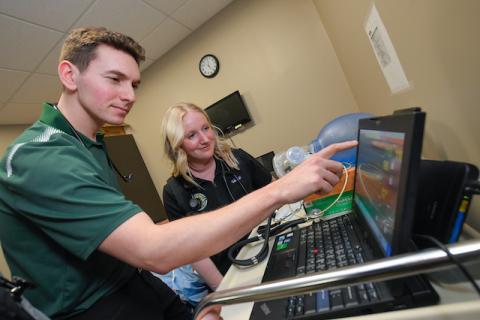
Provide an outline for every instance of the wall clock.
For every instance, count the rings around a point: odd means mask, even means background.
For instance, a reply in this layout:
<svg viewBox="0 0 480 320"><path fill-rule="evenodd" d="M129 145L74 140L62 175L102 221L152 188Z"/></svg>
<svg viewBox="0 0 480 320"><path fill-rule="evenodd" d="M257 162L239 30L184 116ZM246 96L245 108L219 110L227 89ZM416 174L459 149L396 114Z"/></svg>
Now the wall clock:
<svg viewBox="0 0 480 320"><path fill-rule="evenodd" d="M199 66L200 73L205 77L208 78L212 78L216 76L218 74L220 65L218 58L215 55L211 54L206 54L200 59Z"/></svg>

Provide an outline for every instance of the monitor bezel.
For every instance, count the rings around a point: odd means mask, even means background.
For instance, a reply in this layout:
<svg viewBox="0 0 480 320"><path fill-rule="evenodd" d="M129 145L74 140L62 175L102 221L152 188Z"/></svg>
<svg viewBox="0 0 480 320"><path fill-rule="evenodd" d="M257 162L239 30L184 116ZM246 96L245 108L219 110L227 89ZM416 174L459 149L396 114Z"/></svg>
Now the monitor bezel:
<svg viewBox="0 0 480 320"><path fill-rule="evenodd" d="M407 252L411 249L411 241L416 202L416 198L418 190L420 164L425 120L426 116L424 112L416 111L415 112L394 114L386 116L360 119L357 137L359 139L361 130L372 130L401 133L405 135L397 202L395 210L395 215L394 230L391 245L391 255ZM355 182L352 203L353 211L361 225L365 236L369 241L377 255L385 256L385 253L373 234L370 233L368 224L360 213L360 209L355 202ZM358 146L356 158L358 163L358 154L361 149L360 145ZM356 182L358 172L356 170L355 175Z"/></svg>
<svg viewBox="0 0 480 320"><path fill-rule="evenodd" d="M219 128L223 134L227 135L237 130L239 126L243 126L244 125L252 122L252 118L248 109L244 101L242 96L238 90L236 90L230 94L206 107L204 110L209 117L213 125ZM233 97L237 97L238 101L241 103L236 106L241 106L247 116L240 119L235 119L237 120L227 126L223 126L224 124L215 123L215 119L213 119L211 114L209 114L209 109L211 113L211 111L215 109L220 107L222 103L233 98Z"/></svg>

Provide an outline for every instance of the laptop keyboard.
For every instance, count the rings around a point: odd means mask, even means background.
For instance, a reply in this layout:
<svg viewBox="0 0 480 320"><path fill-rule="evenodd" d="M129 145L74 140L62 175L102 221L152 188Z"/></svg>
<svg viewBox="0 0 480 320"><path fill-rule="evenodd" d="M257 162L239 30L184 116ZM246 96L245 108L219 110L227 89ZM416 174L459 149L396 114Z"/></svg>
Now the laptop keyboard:
<svg viewBox="0 0 480 320"><path fill-rule="evenodd" d="M351 223L347 215L339 218L315 224L299 230L298 260L296 271L296 275L312 274L318 271L331 270L337 268L364 262L361 247L354 233L349 236L347 228L353 229ZM369 283L333 290L322 290L318 292L305 295L294 296L289 298L286 313L287 318L301 315L340 309L378 301L379 297L376 287L373 283Z"/></svg>
<svg viewBox="0 0 480 320"><path fill-rule="evenodd" d="M348 215L345 215L325 221L315 222L311 225L277 237L263 280L267 281L280 279L293 276L300 276L365 262L364 250L357 238ZM377 304L383 298L388 299L392 298L383 284L369 282L363 284L344 287L337 289L326 289L313 293L289 297L282 302L284 310L282 317L288 319L317 317L323 314L340 315L345 310Z"/></svg>
<svg viewBox="0 0 480 320"><path fill-rule="evenodd" d="M349 238L347 228L352 229L351 223L346 215L341 218L313 224L305 228L299 230L300 236L298 251L299 253L296 274L299 275L313 273L316 271L322 271L364 262L361 247L353 232Z"/></svg>

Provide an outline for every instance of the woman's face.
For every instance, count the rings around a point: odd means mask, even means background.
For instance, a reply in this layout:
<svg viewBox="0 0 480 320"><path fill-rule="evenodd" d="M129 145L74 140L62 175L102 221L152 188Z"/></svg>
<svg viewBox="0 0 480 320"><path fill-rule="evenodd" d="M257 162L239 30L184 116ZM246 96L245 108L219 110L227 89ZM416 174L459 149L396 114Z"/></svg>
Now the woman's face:
<svg viewBox="0 0 480 320"><path fill-rule="evenodd" d="M215 145L215 135L208 121L204 115L197 111L188 111L184 116L182 120L184 132L184 136L182 148L186 153L189 162L205 162L209 160L213 157Z"/></svg>

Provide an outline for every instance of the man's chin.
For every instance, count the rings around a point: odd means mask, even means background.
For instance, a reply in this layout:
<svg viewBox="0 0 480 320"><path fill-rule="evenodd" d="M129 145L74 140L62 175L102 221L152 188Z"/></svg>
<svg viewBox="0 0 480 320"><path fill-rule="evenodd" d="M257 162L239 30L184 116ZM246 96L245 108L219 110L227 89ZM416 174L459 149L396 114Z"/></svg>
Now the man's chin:
<svg viewBox="0 0 480 320"><path fill-rule="evenodd" d="M124 123L125 117L115 117L117 118L112 118L105 122L107 125L120 126L124 125Z"/></svg>

